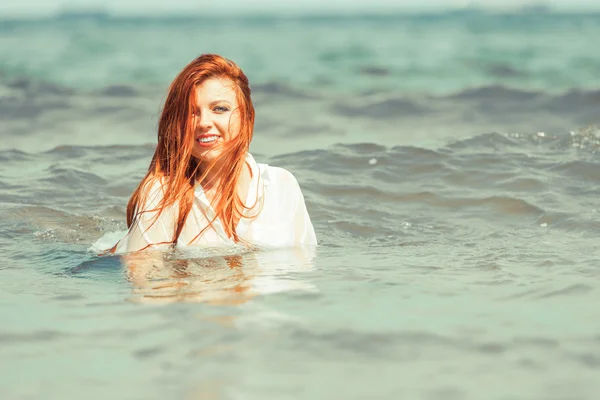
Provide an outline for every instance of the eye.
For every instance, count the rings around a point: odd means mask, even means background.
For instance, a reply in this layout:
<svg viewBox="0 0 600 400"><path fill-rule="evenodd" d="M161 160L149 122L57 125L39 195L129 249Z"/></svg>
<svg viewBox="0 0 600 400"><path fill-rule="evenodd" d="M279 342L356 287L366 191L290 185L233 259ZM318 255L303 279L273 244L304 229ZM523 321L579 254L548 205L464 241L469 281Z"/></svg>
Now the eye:
<svg viewBox="0 0 600 400"><path fill-rule="evenodd" d="M229 108L225 106L217 106L212 110L219 113L223 113L229 111Z"/></svg>

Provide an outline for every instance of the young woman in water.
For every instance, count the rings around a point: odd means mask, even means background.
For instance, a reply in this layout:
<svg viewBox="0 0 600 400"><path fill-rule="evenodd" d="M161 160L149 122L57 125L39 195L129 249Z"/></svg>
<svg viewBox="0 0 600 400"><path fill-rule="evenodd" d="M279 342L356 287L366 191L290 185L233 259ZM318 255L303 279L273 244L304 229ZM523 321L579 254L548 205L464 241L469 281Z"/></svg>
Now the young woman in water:
<svg viewBox="0 0 600 400"><path fill-rule="evenodd" d="M248 151L252 139L255 114L247 77L236 64L218 55L206 54L195 59L181 71L171 84L158 126L158 143L147 173L132 195L127 207L128 232L110 251L120 253L131 252L160 246L193 245L210 247L234 244L276 246L317 245L317 239L299 186L293 175L284 169L257 163Z"/></svg>

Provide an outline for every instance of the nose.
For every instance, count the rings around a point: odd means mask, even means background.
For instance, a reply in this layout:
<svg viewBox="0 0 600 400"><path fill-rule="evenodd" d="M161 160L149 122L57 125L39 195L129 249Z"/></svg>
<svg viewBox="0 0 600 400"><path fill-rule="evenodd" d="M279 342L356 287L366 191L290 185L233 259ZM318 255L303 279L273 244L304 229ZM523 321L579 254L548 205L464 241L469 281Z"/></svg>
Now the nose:
<svg viewBox="0 0 600 400"><path fill-rule="evenodd" d="M196 113L197 124L198 128L202 130L207 130L211 128L212 126L212 121L210 117L210 113L205 112L201 112L197 114Z"/></svg>

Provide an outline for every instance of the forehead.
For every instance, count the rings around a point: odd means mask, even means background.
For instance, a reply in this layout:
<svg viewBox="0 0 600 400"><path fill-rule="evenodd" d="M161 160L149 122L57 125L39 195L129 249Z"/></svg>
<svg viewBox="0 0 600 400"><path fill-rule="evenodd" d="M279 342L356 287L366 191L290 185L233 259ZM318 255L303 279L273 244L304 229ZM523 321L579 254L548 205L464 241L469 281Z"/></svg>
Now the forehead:
<svg viewBox="0 0 600 400"><path fill-rule="evenodd" d="M231 80L224 78L211 78L206 80L197 86L195 92L196 103L199 104L210 103L216 101L227 101L234 104L237 99L235 85Z"/></svg>

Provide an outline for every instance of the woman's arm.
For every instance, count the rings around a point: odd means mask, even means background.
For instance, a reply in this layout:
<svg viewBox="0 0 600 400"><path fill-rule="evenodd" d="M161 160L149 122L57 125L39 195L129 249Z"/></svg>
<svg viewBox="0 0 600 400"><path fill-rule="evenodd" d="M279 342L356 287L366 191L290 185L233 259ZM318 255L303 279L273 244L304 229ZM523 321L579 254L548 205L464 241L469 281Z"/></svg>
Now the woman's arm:
<svg viewBox="0 0 600 400"><path fill-rule="evenodd" d="M173 206L165 207L160 213L161 201L164 196L164 188L159 179L147 184L149 188L144 195L145 199L144 204L136 210L136 214L134 221L125 237L118 243L116 253L126 253L138 251L153 247L172 244L173 238L175 221L177 217L177 207Z"/></svg>
<svg viewBox="0 0 600 400"><path fill-rule="evenodd" d="M292 197L293 211L293 230L294 244L299 245L317 245L317 238L309 215L305 203L304 197L297 181L293 174L288 172L289 176L288 178L289 182L290 192L289 192Z"/></svg>

